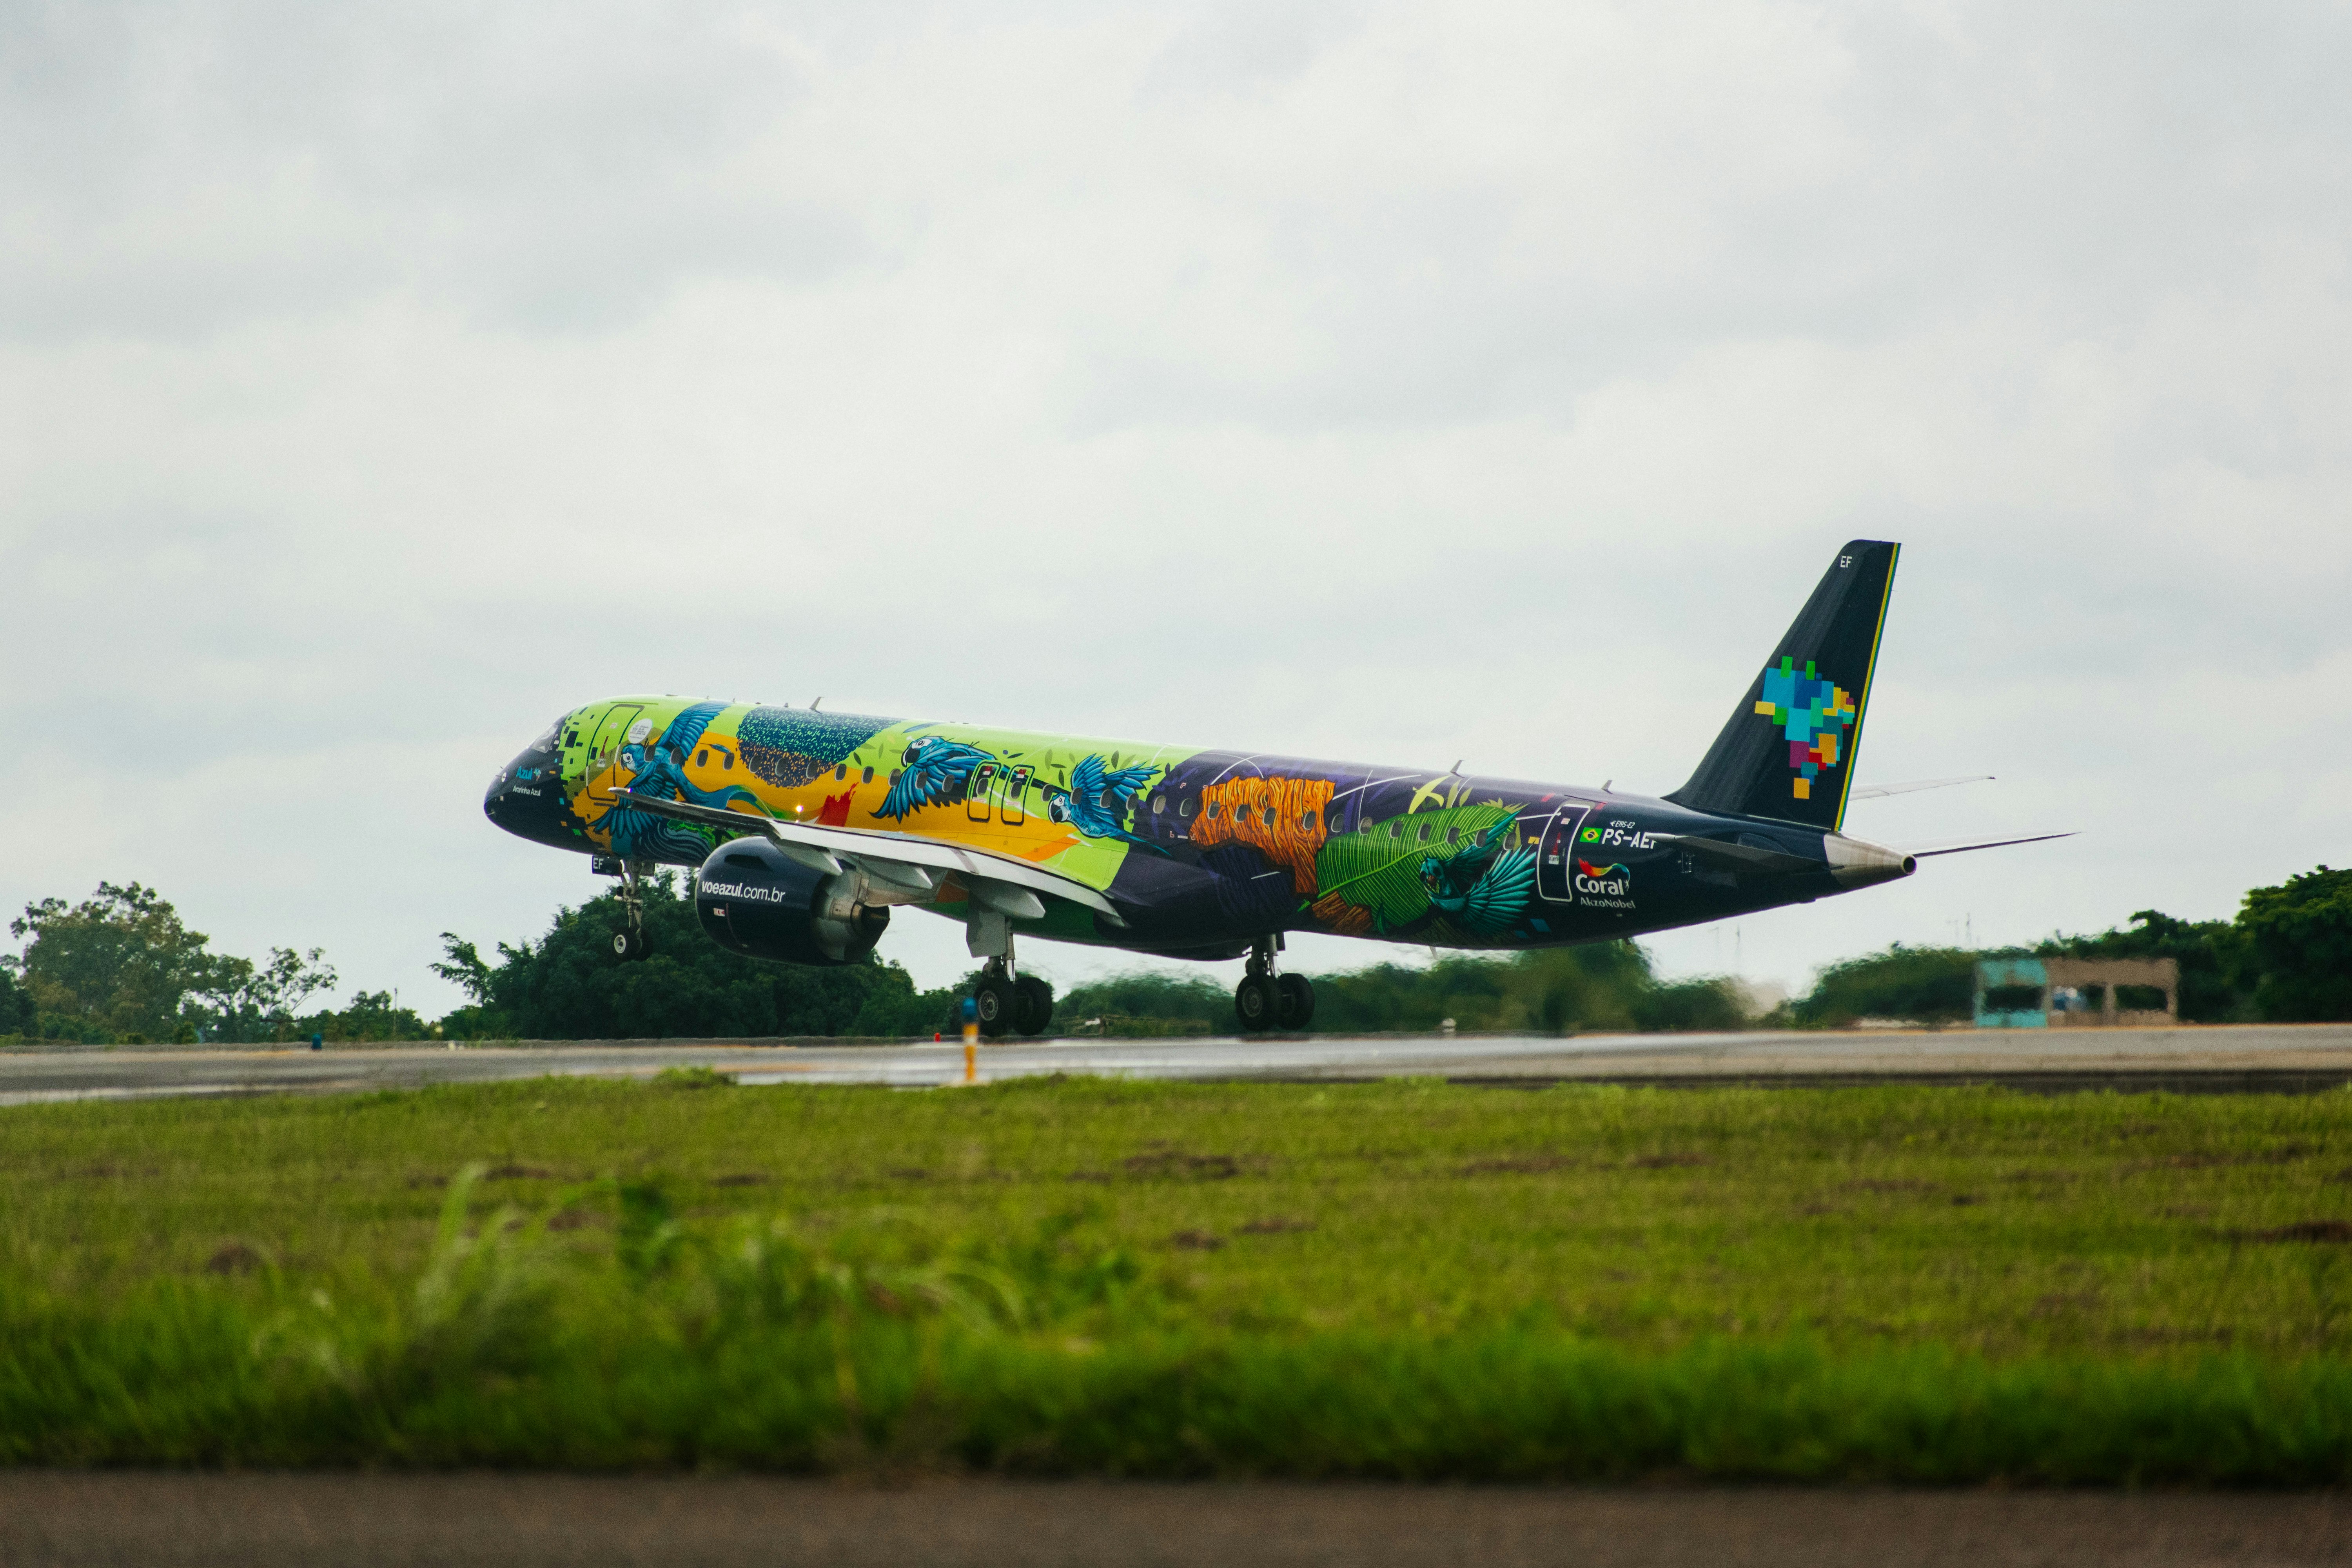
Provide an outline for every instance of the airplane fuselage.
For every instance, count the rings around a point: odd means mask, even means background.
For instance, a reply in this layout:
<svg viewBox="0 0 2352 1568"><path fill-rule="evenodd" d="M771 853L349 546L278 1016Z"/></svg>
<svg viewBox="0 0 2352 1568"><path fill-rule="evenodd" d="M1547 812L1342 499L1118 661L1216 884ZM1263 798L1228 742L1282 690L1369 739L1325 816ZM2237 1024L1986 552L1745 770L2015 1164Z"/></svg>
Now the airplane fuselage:
<svg viewBox="0 0 2352 1568"><path fill-rule="evenodd" d="M1660 798L1433 770L1197 749L672 697L625 697L571 711L499 775L484 805L499 827L540 843L644 865L702 866L728 832L632 808L629 792L777 820L963 846L1046 868L1101 892L1111 913L1055 900L1023 933L1185 957L1232 958L1270 932L1313 931L1446 948L1524 949L1624 937L1828 896L1908 871L1901 857L1802 823L1695 811ZM917 905L959 920L970 915L970 888L951 876Z"/></svg>

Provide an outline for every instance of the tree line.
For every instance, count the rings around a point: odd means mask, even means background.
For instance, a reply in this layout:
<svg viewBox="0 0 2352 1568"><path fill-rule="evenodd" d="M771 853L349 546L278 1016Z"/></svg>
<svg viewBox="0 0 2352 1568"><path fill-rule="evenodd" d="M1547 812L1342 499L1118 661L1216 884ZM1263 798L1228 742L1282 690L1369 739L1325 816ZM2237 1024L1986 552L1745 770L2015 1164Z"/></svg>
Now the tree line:
<svg viewBox="0 0 2352 1568"><path fill-rule="evenodd" d="M690 895L667 872L644 884L647 958L618 963L609 939L624 920L616 891L558 911L542 937L482 953L476 943L447 931L434 972L464 990L466 1004L429 1021L386 992L360 993L340 1010L305 1005L338 983L321 951L273 948L259 961L215 952L154 889L106 883L80 904L43 899L9 924L23 952L0 958L0 1037L104 1044L414 1039L856 1037L902 1038L957 1030L970 983L923 990L899 964L882 960L821 971L764 963L720 949L699 933ZM2197 1021L2352 1019L2352 872L2322 868L2250 892L2231 921L2191 921L2142 910L2125 926L2092 936L2054 935L2032 949L1892 948L1825 968L1811 991L1762 1023L1834 1027L1865 1016L1955 1023L1971 1016L1975 962L1983 956L2172 957L2180 961L2180 1016ZM1317 1026L1327 1032L1521 1030L1535 1032L1738 1028L1753 1023L1727 980L1661 981L1643 950L1629 941L1496 956L1452 955L1423 967L1390 963L1317 978ZM1076 985L1058 998L1053 1032L1160 1035L1226 1033L1233 1026L1230 991L1212 978L1138 973Z"/></svg>

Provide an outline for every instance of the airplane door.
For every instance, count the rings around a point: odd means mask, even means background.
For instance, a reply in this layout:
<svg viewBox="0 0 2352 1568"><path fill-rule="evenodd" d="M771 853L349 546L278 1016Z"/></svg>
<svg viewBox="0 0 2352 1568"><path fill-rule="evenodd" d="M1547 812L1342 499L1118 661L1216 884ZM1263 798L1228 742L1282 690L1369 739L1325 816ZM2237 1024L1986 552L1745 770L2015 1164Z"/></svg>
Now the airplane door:
<svg viewBox="0 0 2352 1568"><path fill-rule="evenodd" d="M1013 771L1008 781L1006 795L1003 805L1001 820L1006 826L1022 826L1025 821L1025 793L1030 786L1034 769L1025 765Z"/></svg>
<svg viewBox="0 0 2352 1568"><path fill-rule="evenodd" d="M590 741L586 765L587 793L590 799L609 805L612 802L611 789L615 783L625 784L630 777L614 773L621 749L643 711L642 705L617 705L608 710L597 725Z"/></svg>
<svg viewBox="0 0 2352 1568"><path fill-rule="evenodd" d="M975 822L987 822L991 815L991 788L999 767L994 762L981 763L971 775L967 798L969 819Z"/></svg>
<svg viewBox="0 0 2352 1568"><path fill-rule="evenodd" d="M1571 802L1562 805L1546 826L1540 838L1538 868L1538 892L1544 900L1560 903L1575 903L1572 881L1577 832L1595 808L1595 803Z"/></svg>

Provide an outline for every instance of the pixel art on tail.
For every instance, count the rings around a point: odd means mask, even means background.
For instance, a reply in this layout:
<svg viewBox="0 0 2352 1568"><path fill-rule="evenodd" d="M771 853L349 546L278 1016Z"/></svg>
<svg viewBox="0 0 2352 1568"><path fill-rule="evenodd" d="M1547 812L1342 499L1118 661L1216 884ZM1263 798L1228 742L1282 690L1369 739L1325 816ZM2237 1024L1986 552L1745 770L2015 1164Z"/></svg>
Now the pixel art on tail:
<svg viewBox="0 0 2352 1568"><path fill-rule="evenodd" d="M1761 695L1755 704L1755 711L1772 720L1789 743L1789 764L1799 774L1791 783L1796 799L1810 799L1812 783L1822 768L1839 765L1842 738L1859 713L1853 695L1817 674L1815 662L1808 659L1801 675L1792 656L1784 656L1778 668L1765 669Z"/></svg>

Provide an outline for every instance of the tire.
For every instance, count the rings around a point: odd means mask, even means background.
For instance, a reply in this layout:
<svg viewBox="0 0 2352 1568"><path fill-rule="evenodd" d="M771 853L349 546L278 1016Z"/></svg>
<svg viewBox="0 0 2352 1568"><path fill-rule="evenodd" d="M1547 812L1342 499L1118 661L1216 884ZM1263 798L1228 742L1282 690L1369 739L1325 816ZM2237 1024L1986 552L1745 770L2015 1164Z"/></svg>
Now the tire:
<svg viewBox="0 0 2352 1568"><path fill-rule="evenodd" d="M1052 1018L1055 998L1051 986L1040 978L1025 975L1016 979L1013 1026L1023 1037L1033 1037L1043 1032Z"/></svg>
<svg viewBox="0 0 2352 1568"><path fill-rule="evenodd" d="M1002 979L991 978L979 983L974 994L980 1031L984 1037L993 1039L1003 1037L1013 1026L1017 1005L1017 994L1013 984Z"/></svg>
<svg viewBox="0 0 2352 1568"><path fill-rule="evenodd" d="M643 958L646 951L646 940L641 932L624 930L614 933L612 948L616 959L625 963Z"/></svg>
<svg viewBox="0 0 2352 1568"><path fill-rule="evenodd" d="M1315 994L1311 984L1305 975L1284 973L1278 977L1280 1027L1286 1032L1302 1032L1309 1026L1315 1011Z"/></svg>
<svg viewBox="0 0 2352 1568"><path fill-rule="evenodd" d="M1235 989L1235 1010L1242 1034L1255 1034L1271 1032L1279 1026L1280 999L1278 988L1273 980L1267 977L1253 975L1244 978Z"/></svg>

